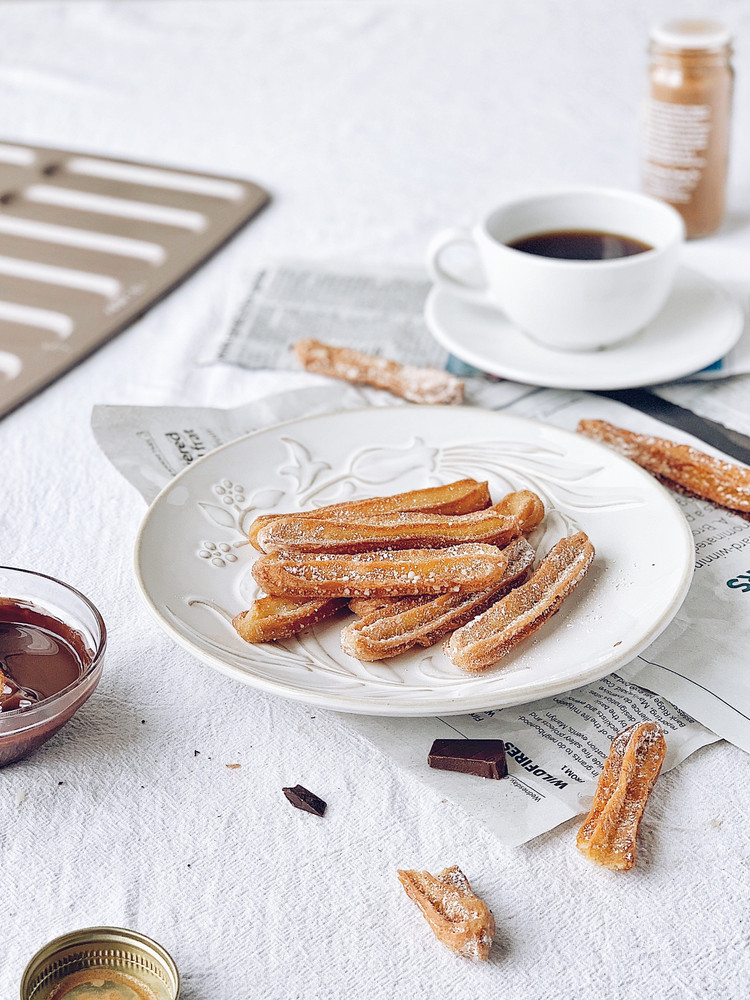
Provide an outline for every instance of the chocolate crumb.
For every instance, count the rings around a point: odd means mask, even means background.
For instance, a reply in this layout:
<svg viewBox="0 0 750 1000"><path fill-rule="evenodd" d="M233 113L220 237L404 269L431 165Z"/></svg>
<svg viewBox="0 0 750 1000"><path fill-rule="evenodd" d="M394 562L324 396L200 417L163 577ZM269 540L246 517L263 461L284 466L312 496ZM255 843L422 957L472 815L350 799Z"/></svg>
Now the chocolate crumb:
<svg viewBox="0 0 750 1000"><path fill-rule="evenodd" d="M327 803L307 789L300 785L292 787L285 787L281 790L290 803L298 809L309 812L322 817L326 811Z"/></svg>

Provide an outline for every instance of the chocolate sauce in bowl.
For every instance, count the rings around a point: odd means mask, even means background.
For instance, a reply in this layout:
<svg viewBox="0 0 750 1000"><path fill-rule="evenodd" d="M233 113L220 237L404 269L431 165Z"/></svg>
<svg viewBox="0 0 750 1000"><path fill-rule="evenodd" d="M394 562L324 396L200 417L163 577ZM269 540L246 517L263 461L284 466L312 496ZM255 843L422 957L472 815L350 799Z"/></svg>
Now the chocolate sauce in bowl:
<svg viewBox="0 0 750 1000"><path fill-rule="evenodd" d="M90 661L91 656L81 635L43 610L30 604L7 600L0 601L0 713L27 708L56 694L77 680Z"/></svg>

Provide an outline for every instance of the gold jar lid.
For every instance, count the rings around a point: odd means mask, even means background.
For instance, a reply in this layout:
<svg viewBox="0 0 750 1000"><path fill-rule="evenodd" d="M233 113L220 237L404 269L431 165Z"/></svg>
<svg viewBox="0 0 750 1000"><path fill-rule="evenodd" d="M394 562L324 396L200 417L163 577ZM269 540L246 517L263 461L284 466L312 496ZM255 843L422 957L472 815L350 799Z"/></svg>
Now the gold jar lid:
<svg viewBox="0 0 750 1000"><path fill-rule="evenodd" d="M155 941L135 931L113 927L93 927L72 932L57 938L38 951L29 962L23 974L20 990L20 1000L179 1000L180 982L177 967L168 952Z"/></svg>

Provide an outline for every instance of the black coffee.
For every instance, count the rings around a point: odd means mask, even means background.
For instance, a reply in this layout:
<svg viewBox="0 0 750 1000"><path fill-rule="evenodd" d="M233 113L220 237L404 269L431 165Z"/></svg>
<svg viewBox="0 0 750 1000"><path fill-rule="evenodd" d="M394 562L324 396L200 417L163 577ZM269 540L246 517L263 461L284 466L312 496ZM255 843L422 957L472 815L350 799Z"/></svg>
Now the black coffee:
<svg viewBox="0 0 750 1000"><path fill-rule="evenodd" d="M637 239L611 232L588 230L560 230L533 234L514 241L508 244L512 248L531 254L552 258L576 260L605 260L621 258L649 251L653 247Z"/></svg>

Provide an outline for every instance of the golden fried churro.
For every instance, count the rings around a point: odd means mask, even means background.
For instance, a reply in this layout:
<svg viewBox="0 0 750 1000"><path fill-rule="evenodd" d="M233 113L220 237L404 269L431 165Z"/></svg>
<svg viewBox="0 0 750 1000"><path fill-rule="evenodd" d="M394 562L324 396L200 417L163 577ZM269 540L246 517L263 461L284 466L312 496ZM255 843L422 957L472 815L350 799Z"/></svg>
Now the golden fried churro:
<svg viewBox="0 0 750 1000"><path fill-rule="evenodd" d="M341 634L341 644L344 652L365 662L396 656L417 645L430 646L472 619L525 577L534 560L534 549L521 537L507 546L508 566L501 580L485 590L468 594L445 594L416 603L410 598L376 610L367 616L344 627Z"/></svg>
<svg viewBox="0 0 750 1000"><path fill-rule="evenodd" d="M409 511L438 514L463 514L484 509L492 505L487 481L481 482L471 479L465 479L441 486L421 489L383 497L377 497L329 505L315 510L295 513L294 518L317 518L341 520L355 515L374 516L387 512ZM293 516L282 514L268 514L258 516L251 525L248 533L251 544L260 550L257 537L261 530L279 518Z"/></svg>
<svg viewBox="0 0 750 1000"><path fill-rule="evenodd" d="M638 464L664 482L667 486L688 494L708 500L720 506L745 514L750 513L750 469L711 456L692 447L665 439L635 433L599 420L581 420L577 428L578 432L607 445Z"/></svg>
<svg viewBox="0 0 750 1000"><path fill-rule="evenodd" d="M634 866L636 858L636 840L645 805L661 768L666 751L666 745L661 728L656 722L634 724L615 736L597 786L592 807L577 835L577 848L588 858L597 864L613 870L629 870Z"/></svg>
<svg viewBox="0 0 750 1000"><path fill-rule="evenodd" d="M375 596L403 596L480 590L490 586L502 577L509 560L504 551L492 545L470 543L441 549L408 549L353 553L301 553L296 555L280 552L261 556L254 564L252 572L256 581L266 593L277 596L346 597Z"/></svg>
<svg viewBox="0 0 750 1000"><path fill-rule="evenodd" d="M419 907L437 939L453 951L465 957L487 961L495 933L495 923L492 913L483 901L477 897L460 868L453 866L434 876L425 871L399 870L398 877L409 898Z"/></svg>
<svg viewBox="0 0 750 1000"><path fill-rule="evenodd" d="M250 608L234 617L232 623L239 635L247 642L256 643L276 640L291 636L316 623L332 615L347 604L345 600L335 598L312 600L301 598L263 597L254 601Z"/></svg>
<svg viewBox="0 0 750 1000"><path fill-rule="evenodd" d="M344 347L329 345L313 339L303 339L293 346L294 354L307 371L354 383L363 384L386 390L399 397L418 404L459 404L463 402L464 384L460 379L436 368L406 365L387 359Z"/></svg>
<svg viewBox="0 0 750 1000"><path fill-rule="evenodd" d="M365 516L355 515L345 519L299 518L292 515L280 518L262 528L257 534L257 543L263 552L361 552L379 549L438 548L469 542L492 544L503 547L521 534L519 518L502 512L496 507L461 515L428 514L419 512L399 512Z"/></svg>
<svg viewBox="0 0 750 1000"><path fill-rule="evenodd" d="M583 578L594 556L594 549L585 533L580 532L575 535L562 539L553 547L527 582L509 593L472 621L455 632L445 643L446 652L453 663L465 670L478 671L495 663L518 643L531 634L558 610L564 600Z"/></svg>

